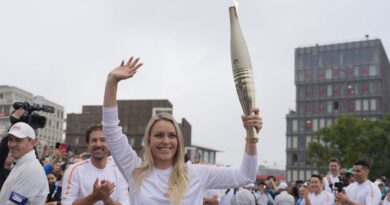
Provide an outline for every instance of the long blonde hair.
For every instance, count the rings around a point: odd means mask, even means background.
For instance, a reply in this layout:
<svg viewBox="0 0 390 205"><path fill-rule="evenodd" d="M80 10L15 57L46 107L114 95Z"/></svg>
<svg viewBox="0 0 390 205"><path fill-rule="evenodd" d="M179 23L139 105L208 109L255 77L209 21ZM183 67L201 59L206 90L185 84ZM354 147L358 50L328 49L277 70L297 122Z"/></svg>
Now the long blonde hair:
<svg viewBox="0 0 390 205"><path fill-rule="evenodd" d="M144 141L144 151L143 158L144 160L140 167L136 168L133 172L135 183L135 187L139 192L141 185L144 178L150 175L152 170L154 166L154 162L153 157L150 146L150 135L151 129L156 122L163 120L170 122L174 125L178 142L177 150L173 158L172 171L169 180L169 187L168 194L171 204L176 205L181 204L182 197L187 190L188 182L188 176L187 167L184 158L185 154L184 147L184 141L182 133L178 124L173 118L170 114L164 113L155 116L151 118L146 128L143 143Z"/></svg>

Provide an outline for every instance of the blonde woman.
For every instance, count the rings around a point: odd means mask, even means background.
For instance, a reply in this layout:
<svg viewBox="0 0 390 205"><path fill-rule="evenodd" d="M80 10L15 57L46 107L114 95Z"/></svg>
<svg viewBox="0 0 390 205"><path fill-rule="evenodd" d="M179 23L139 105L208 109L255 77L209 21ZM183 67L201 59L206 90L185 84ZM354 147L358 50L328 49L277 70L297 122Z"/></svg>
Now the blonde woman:
<svg viewBox="0 0 390 205"><path fill-rule="evenodd" d="M116 94L119 81L131 78L142 65L139 60L132 57L126 64L122 61L121 65L110 72L108 75L106 83L103 110L103 126L107 141L112 155L116 163L126 179L130 187L131 197L131 204L138 204L136 205L172 204L201 205L203 202L203 194L205 189L220 189L244 186L245 185L255 181L257 162L257 158L256 141L248 139L245 145L245 152L241 166L237 168L213 167L188 163L184 163L184 148L183 137L178 125L171 115L167 114L157 115L150 120L145 132L144 141L144 160L142 161L128 143L126 136L122 133L122 129L118 125L119 123ZM256 107L251 115L242 117L244 128L254 127L259 132L262 126L262 122L259 116L259 111Z"/></svg>

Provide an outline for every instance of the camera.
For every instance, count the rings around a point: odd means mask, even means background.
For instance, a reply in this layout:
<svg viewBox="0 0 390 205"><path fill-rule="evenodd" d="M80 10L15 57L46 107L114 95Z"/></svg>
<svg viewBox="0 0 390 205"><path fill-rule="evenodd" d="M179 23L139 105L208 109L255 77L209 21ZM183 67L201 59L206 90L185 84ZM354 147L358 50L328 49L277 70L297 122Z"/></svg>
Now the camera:
<svg viewBox="0 0 390 205"><path fill-rule="evenodd" d="M33 112L36 111L41 111L50 113L54 113L54 107L46 105L42 105L36 104L30 105L30 103L26 102L14 102L13 106L15 110L21 109L21 108L25 110L25 111L24 115L20 117L19 121L24 122L28 124L35 129L38 128L44 128L46 123L46 117L40 115L36 113Z"/></svg>
<svg viewBox="0 0 390 205"><path fill-rule="evenodd" d="M335 182L334 185L334 186L337 191L338 192L342 192L344 187L347 187L349 184L349 180L352 176L352 174L350 173L344 173L346 174L342 174L337 178L339 178L339 182Z"/></svg>

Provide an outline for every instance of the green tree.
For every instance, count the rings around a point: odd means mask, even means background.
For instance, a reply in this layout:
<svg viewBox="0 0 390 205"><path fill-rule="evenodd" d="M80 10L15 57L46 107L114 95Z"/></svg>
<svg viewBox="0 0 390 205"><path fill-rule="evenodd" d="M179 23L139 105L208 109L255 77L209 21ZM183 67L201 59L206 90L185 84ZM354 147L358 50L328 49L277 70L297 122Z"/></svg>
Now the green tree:
<svg viewBox="0 0 390 205"><path fill-rule="evenodd" d="M331 126L320 129L316 134L315 139L309 144L308 151L308 155L311 161L317 168L322 173L327 170L327 160L332 157L337 157L340 161L342 167L352 167L353 162L359 159L367 160L371 164L370 175L372 177L381 176L390 173L390 115L382 120L373 120L361 119L352 115L342 115L337 118L335 123Z"/></svg>

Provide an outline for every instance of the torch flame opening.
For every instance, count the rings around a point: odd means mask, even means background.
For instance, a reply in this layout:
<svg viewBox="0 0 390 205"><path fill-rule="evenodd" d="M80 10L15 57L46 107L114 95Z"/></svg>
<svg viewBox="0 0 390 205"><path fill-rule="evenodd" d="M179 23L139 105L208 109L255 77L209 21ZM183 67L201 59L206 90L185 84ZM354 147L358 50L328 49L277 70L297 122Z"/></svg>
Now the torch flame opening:
<svg viewBox="0 0 390 205"><path fill-rule="evenodd" d="M238 9L238 5L239 5L237 1L238 0L233 0L232 5L233 6L234 6L237 12Z"/></svg>

